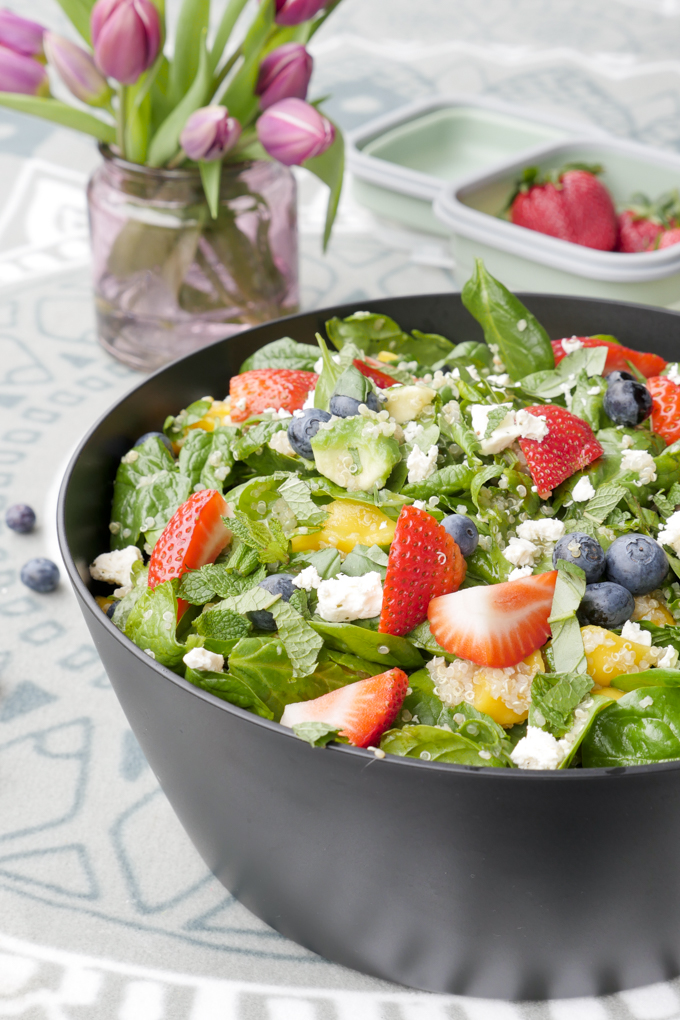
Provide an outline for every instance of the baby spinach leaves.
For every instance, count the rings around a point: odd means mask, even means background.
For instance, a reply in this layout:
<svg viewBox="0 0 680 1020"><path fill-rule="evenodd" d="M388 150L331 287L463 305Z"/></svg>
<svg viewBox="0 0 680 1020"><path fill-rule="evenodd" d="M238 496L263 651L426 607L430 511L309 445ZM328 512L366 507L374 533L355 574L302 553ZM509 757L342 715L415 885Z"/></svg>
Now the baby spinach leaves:
<svg viewBox="0 0 680 1020"><path fill-rule="evenodd" d="M150 656L162 665L172 668L179 666L188 647L181 644L176 640L177 612L177 591L178 583L175 579L159 584L153 589L147 589L134 606L129 614L125 627L125 634L144 651L154 653Z"/></svg>
<svg viewBox="0 0 680 1020"><path fill-rule="evenodd" d="M562 359L556 367L548 370L534 372L523 377L521 381L522 388L527 394L545 400L564 395L577 385L577 378L582 371L588 377L602 375L608 351L603 347L588 348L584 347L573 352Z"/></svg>
<svg viewBox="0 0 680 1020"><path fill-rule="evenodd" d="M187 668L185 674L185 680L223 700L254 713L259 716L271 720L275 717L273 712L257 694L251 685L245 680L228 673L208 671L203 670L199 671Z"/></svg>
<svg viewBox="0 0 680 1020"><path fill-rule="evenodd" d="M504 286L487 272L482 259L476 259L475 271L463 288L461 297L464 305L483 328L487 344L493 349L497 348L511 378L516 382L531 373L554 369L554 357L549 336L543 327L527 308Z"/></svg>
<svg viewBox="0 0 680 1020"><path fill-rule="evenodd" d="M310 625L324 641L327 647L359 656L366 660L387 667L397 666L406 670L420 668L423 664L423 658L406 638L376 632L363 627L347 623L333 623L313 618Z"/></svg>
<svg viewBox="0 0 680 1020"><path fill-rule="evenodd" d="M325 746L330 742L338 739L339 731L338 729L322 722L305 722L292 725L292 730L297 737L307 742L313 747L321 747Z"/></svg>
<svg viewBox="0 0 680 1020"><path fill-rule="evenodd" d="M508 761L505 756L501 757L459 732L454 732L434 726L420 725L407 725L400 729L390 730L382 736L380 746L386 753L429 761L483 767L507 767Z"/></svg>
<svg viewBox="0 0 680 1020"><path fill-rule="evenodd" d="M680 687L649 687L645 686L631 692L609 705L597 716L582 743L581 754L584 767L609 767L629 765L639 765L680 759Z"/></svg>
<svg viewBox="0 0 680 1020"><path fill-rule="evenodd" d="M313 371L319 355L317 348L310 344L300 343L288 337L285 337L265 345L248 358L241 366L240 373L255 369L278 368L308 371Z"/></svg>
<svg viewBox="0 0 680 1020"><path fill-rule="evenodd" d="M432 366L449 357L454 350L454 345L446 338L438 334L423 333L415 329L411 335L402 330L396 322L387 316L377 313L357 312L343 320L334 318L326 322L326 329L328 337L339 350L343 350L347 344L352 344L366 355L374 356L382 351L388 351L395 354L402 360L407 362L415 358L421 365Z"/></svg>
<svg viewBox="0 0 680 1020"><path fill-rule="evenodd" d="M162 530L180 505L188 499L192 487L189 479L178 472L176 463L164 444L158 438L149 438L146 442L130 451L122 458L116 476L112 509L112 549L119 549L139 543L143 532Z"/></svg>

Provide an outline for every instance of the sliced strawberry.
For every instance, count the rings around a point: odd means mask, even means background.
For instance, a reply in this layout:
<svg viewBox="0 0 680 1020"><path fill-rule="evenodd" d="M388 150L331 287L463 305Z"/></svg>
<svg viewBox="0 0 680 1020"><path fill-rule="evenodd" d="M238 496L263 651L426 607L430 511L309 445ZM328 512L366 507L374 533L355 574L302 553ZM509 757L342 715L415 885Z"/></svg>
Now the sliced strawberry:
<svg viewBox="0 0 680 1020"><path fill-rule="evenodd" d="M223 497L217 490L205 489L193 494L175 513L164 529L152 552L149 564L148 586L153 589L157 585L168 580L182 576L185 572L213 562L230 541L231 533L222 520L222 516L231 516L231 511ZM184 600L178 599L178 619L182 616L188 605Z"/></svg>
<svg viewBox="0 0 680 1020"><path fill-rule="evenodd" d="M680 439L680 387L667 377L653 377L648 379L647 386L653 398L651 421L653 431L662 436L668 445Z"/></svg>
<svg viewBox="0 0 680 1020"><path fill-rule="evenodd" d="M550 635L549 619L557 576L557 570L542 574L491 585L477 586L433 599L428 610L429 628L439 644L448 652L483 666L502 668L513 666L544 644Z"/></svg>
<svg viewBox="0 0 680 1020"><path fill-rule="evenodd" d="M262 413L267 408L283 409L290 412L301 409L309 391L315 388L318 378L317 373L300 370L280 369L254 369L233 377L230 379L231 419L235 422L243 422L250 416Z"/></svg>
<svg viewBox="0 0 680 1020"><path fill-rule="evenodd" d="M538 405L525 408L529 413L538 417L545 417L549 434L541 441L521 438L519 442L528 464L531 475L541 498L548 498L555 487L602 455L603 450L591 428L587 423L564 408L554 405Z"/></svg>
<svg viewBox="0 0 680 1020"><path fill-rule="evenodd" d="M379 675L355 682L312 700L287 705L281 719L281 724L288 727L304 722L322 722L339 730L341 735L355 746L367 747L377 742L384 731L390 727L400 708L408 689L408 677L400 668L393 668Z"/></svg>
<svg viewBox="0 0 680 1020"><path fill-rule="evenodd" d="M368 357L363 360L354 359L353 364L363 375L369 378L379 387L383 389L393 386L397 381L396 379L383 371L384 365L376 360Z"/></svg>
<svg viewBox="0 0 680 1020"><path fill-rule="evenodd" d="M646 377L657 376L666 366L667 362L658 355L652 353L640 352L612 342L603 340L596 337L573 337L565 338L567 346L571 340L579 340L584 347L592 348L597 347L606 347L608 352L603 373L606 375L613 371L624 371L631 372L629 362L635 366L640 373ZM552 344L556 365L565 357L568 351L563 347L563 339L553 340Z"/></svg>
<svg viewBox="0 0 680 1020"><path fill-rule="evenodd" d="M379 628L379 632L403 636L426 619L428 605L431 599L443 594L456 591L463 582L466 571L466 563L456 542L430 514L413 506L405 506L401 511L389 553Z"/></svg>

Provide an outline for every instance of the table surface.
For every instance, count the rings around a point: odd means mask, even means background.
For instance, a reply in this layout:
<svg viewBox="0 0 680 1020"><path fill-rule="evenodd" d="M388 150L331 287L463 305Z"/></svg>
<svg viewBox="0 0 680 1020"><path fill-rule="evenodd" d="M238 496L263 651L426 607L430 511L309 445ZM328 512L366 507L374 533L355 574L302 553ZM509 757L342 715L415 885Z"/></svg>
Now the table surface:
<svg viewBox="0 0 680 1020"><path fill-rule="evenodd" d="M329 964L270 930L235 901L206 870L162 795L113 694L66 582L49 596L35 595L18 582L18 569L27 558L46 554L59 562L53 521L57 487L70 450L93 420L141 378L107 357L96 344L91 299L83 183L99 158L92 143L68 131L0 110L0 511L15 501L29 502L39 513L39 528L28 537L0 529L0 1015L70 1020L81 1017L157 1020L509 1020L524 1018L563 1020L669 1020L680 1016L680 984L674 982L600 999L514 1004L414 993ZM614 134L680 150L680 61L677 56L680 0L488 0L483 5L473 0L345 0L316 42L316 94L334 93L328 109L345 128L436 92L472 91L602 125ZM452 289L451 262L444 241L379 221L345 196L329 253L323 258L318 244L325 196L303 172L300 178L302 302L306 308L379 296ZM52 0L31 0L30 14L59 30L66 24Z"/></svg>

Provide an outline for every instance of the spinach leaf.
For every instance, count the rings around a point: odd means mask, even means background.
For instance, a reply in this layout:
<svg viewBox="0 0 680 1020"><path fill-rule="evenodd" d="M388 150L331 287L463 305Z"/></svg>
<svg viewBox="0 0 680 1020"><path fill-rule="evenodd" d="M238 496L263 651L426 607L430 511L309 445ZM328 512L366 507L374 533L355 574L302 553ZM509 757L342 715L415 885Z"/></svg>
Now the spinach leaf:
<svg viewBox="0 0 680 1020"><path fill-rule="evenodd" d="M345 370L352 365L354 359L360 352L354 344L348 343L341 351L339 355L332 355L328 348L324 339L317 332L316 337L320 348L323 361L323 367L315 388L314 407L324 410L328 410L330 398L334 391L337 383Z"/></svg>
<svg viewBox="0 0 680 1020"><path fill-rule="evenodd" d="M325 746L330 742L337 739L339 734L339 730L322 722L305 722L292 725L292 730L297 737L307 742L313 747L321 747Z"/></svg>
<svg viewBox="0 0 680 1020"><path fill-rule="evenodd" d="M459 367L460 363L471 364L479 368L491 368L493 361L493 353L486 343L482 343L474 341L463 341L455 346L452 352L447 357L447 363L452 367Z"/></svg>
<svg viewBox="0 0 680 1020"><path fill-rule="evenodd" d="M490 584L507 581L513 567L505 558L496 541L493 541L489 549L485 549L479 544L473 555L467 558L467 569L465 585L469 587L473 584L485 583Z"/></svg>
<svg viewBox="0 0 680 1020"><path fill-rule="evenodd" d="M574 720L574 710L593 686L593 682L589 674L577 673L561 673L545 674L537 673L531 685L531 702L528 721L529 725L544 729L558 739L564 736L571 727Z"/></svg>
<svg viewBox="0 0 680 1020"><path fill-rule="evenodd" d="M407 336L393 319L380 314L364 312L357 312L343 320L336 317L326 322L326 331L329 338L339 351L347 344L351 343L362 352L369 355L376 354L383 350L391 351L396 354L400 354L400 348Z"/></svg>
<svg viewBox="0 0 680 1020"><path fill-rule="evenodd" d="M601 692L595 692L585 697L578 708L579 712L585 717L578 720L566 734L565 739L570 746L567 755L557 767L561 770L569 768L577 755L580 754L582 743L586 738L598 714L612 702L612 697L605 689Z"/></svg>
<svg viewBox="0 0 680 1020"><path fill-rule="evenodd" d="M436 726L416 725L408 725L400 729L393 729L386 732L381 739L380 746L386 753L442 763L462 764L483 767L508 767L507 759L498 757L491 751L485 748L458 732L454 733Z"/></svg>
<svg viewBox="0 0 680 1020"><path fill-rule="evenodd" d="M423 500L435 495L449 494L455 492L467 492L470 488L476 473L475 468L464 463L446 466L436 471L425 481L408 484L403 487L402 495L416 499ZM357 495L353 492L352 499Z"/></svg>
<svg viewBox="0 0 680 1020"><path fill-rule="evenodd" d="M179 666L187 649L186 645L179 644L176 638L178 581L174 579L157 585L153 590L149 589L138 600L130 612L125 627L126 636L158 663L171 668Z"/></svg>
<svg viewBox="0 0 680 1020"><path fill-rule="evenodd" d="M315 618L309 624L324 641L327 647L359 656L368 661L389 667L397 666L405 670L420 668L423 664L423 658L407 639L388 634L382 634L362 627L347 623L332 623Z"/></svg>
<svg viewBox="0 0 680 1020"><path fill-rule="evenodd" d="M219 426L211 432L200 429L192 429L188 434L180 452L178 461L180 473L189 479L192 491L198 483L204 488L215 489L222 492L226 481L231 479L234 457L231 449L237 444L238 428Z"/></svg>
<svg viewBox="0 0 680 1020"><path fill-rule="evenodd" d="M596 376L601 377L608 352L604 347L588 348L584 347L573 352L560 361L556 367L548 370L535 372L522 378L521 383L522 389L530 395L546 400L562 395L577 386L577 376L584 371L587 377Z"/></svg>
<svg viewBox="0 0 680 1020"><path fill-rule="evenodd" d="M680 687L649 687L645 686L631 692L609 705L598 715L584 740L581 749L583 767L611 767L627 765L638 765L680 759Z"/></svg>
<svg viewBox="0 0 680 1020"><path fill-rule="evenodd" d="M329 547L315 551L306 551L295 554L290 561L290 565L304 567L309 565L314 566L320 577L325 580L336 577L343 569L342 559L337 549Z"/></svg>
<svg viewBox="0 0 680 1020"><path fill-rule="evenodd" d="M324 477L311 477L306 480L313 495L328 495L337 500L348 500L378 506L388 516L396 520L403 505L411 503L411 499L384 489L368 491L359 490L350 492Z"/></svg>
<svg viewBox="0 0 680 1020"><path fill-rule="evenodd" d="M124 633L128 617L132 609L147 590L149 568L140 561L132 566L131 574L133 585L132 589L116 604L113 614L112 623Z"/></svg>
<svg viewBox="0 0 680 1020"><path fill-rule="evenodd" d="M504 729L489 716L479 711L467 702L463 702L453 708L444 705L436 693L432 679L428 671L422 669L409 676L409 685L411 693L407 695L402 705L401 720L406 724L435 726L440 728L445 727L451 731L458 733L489 750L493 750L495 756L501 759L509 755L510 748Z"/></svg>
<svg viewBox="0 0 680 1020"><path fill-rule="evenodd" d="M531 373L554 369L554 356L548 334L538 321L518 299L504 286L487 272L481 259L476 259L475 271L463 288L461 297L464 305L483 328L486 341L492 351L497 348L511 378L516 382Z"/></svg>
<svg viewBox="0 0 680 1020"><path fill-rule="evenodd" d="M586 371L578 373L576 387L573 394L571 408L572 413L587 422L595 433L609 421L603 410L604 395L607 389L607 381L600 377L588 377Z"/></svg>
<svg viewBox="0 0 680 1020"><path fill-rule="evenodd" d="M167 437L174 441L181 439L188 427L195 424L201 420L212 407L212 398L204 398L194 402L176 416L168 416L164 422L163 431Z"/></svg>
<svg viewBox="0 0 680 1020"><path fill-rule="evenodd" d="M293 476L282 483L279 489L279 496L285 501L292 511L299 525L311 527L321 527L328 518L328 512L313 502L309 485L301 478Z"/></svg>
<svg viewBox="0 0 680 1020"><path fill-rule="evenodd" d="M142 532L163 529L179 506L188 499L192 488L189 480L178 472L176 463L164 444L156 438L151 438L140 446L128 452L122 459L117 471L114 487L111 526L111 545L113 550L139 544Z"/></svg>
<svg viewBox="0 0 680 1020"><path fill-rule="evenodd" d="M427 620L415 627L406 637L412 645L427 652L432 655L444 657L448 661L454 661L458 656L448 653L439 645L431 631Z"/></svg>
<svg viewBox="0 0 680 1020"><path fill-rule="evenodd" d="M558 560L558 574L550 616L548 620L552 633L552 652L556 674L586 674L587 664L580 627L576 613L585 592L585 573L581 568L564 560Z"/></svg>
<svg viewBox="0 0 680 1020"><path fill-rule="evenodd" d="M628 692L648 687L680 687L680 669L671 669L655 668L641 672L617 676L615 682L616 689Z"/></svg>
<svg viewBox="0 0 680 1020"><path fill-rule="evenodd" d="M383 580L385 579L388 560L388 555L377 545L367 547L358 543L346 557L341 567L341 572L347 576L362 576L370 572L378 572Z"/></svg>
<svg viewBox="0 0 680 1020"><path fill-rule="evenodd" d="M258 696L250 685L244 680L225 672L197 671L187 667L185 674L185 680L223 700L250 711L263 718L273 720L273 714L271 710Z"/></svg>
<svg viewBox="0 0 680 1020"><path fill-rule="evenodd" d="M265 345L248 358L241 366L240 373L255 369L276 368L309 371L313 371L319 355L317 348L310 344L300 343L288 337L285 337Z"/></svg>

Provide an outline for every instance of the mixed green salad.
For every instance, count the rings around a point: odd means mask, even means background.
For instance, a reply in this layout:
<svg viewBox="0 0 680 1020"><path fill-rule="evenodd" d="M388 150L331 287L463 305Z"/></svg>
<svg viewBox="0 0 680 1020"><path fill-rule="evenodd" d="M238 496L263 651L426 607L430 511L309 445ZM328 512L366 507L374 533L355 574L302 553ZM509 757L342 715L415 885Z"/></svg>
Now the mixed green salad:
<svg viewBox="0 0 680 1020"><path fill-rule="evenodd" d="M328 321L317 348L285 336L247 358L224 400L204 397L165 420L162 432L147 433L123 456L114 482L110 547L90 567L101 607L121 631L150 657L216 697L284 725L315 746L342 741L390 755L483 767L549 769L641 764L680 758L680 365L621 345L613 336L551 338L530 311L479 263L462 292L463 304L483 328L485 343L402 329L386 315L364 312Z"/></svg>

